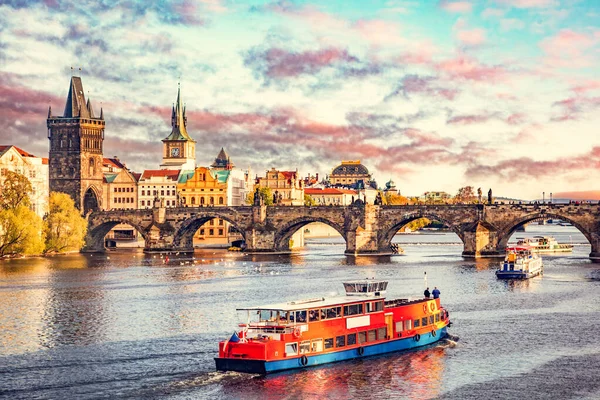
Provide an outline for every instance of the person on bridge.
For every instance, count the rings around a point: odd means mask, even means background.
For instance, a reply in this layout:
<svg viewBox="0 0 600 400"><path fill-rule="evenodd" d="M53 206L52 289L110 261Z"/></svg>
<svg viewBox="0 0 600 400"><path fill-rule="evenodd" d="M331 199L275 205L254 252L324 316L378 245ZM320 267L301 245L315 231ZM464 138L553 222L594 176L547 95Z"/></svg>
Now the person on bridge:
<svg viewBox="0 0 600 400"><path fill-rule="evenodd" d="M434 287L434 291L433 289L432 294L434 299L438 299L440 295L440 290L436 287Z"/></svg>
<svg viewBox="0 0 600 400"><path fill-rule="evenodd" d="M428 287L427 287L424 292L424 297L426 298L430 298L430 294L431 295Z"/></svg>

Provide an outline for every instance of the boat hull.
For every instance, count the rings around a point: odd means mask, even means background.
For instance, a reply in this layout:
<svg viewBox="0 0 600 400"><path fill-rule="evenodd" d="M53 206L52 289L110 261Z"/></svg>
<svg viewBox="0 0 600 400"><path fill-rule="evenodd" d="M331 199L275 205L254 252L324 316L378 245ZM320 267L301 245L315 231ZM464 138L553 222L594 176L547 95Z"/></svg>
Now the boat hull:
<svg viewBox="0 0 600 400"><path fill-rule="evenodd" d="M541 271L533 272L510 271L507 272L503 271L496 271L496 274L497 278L502 279L528 279L536 276L541 274Z"/></svg>
<svg viewBox="0 0 600 400"><path fill-rule="evenodd" d="M262 374L273 373L286 370L298 369L341 361L349 360L388 353L414 349L432 344L446 337L447 335L447 327L435 330L435 336L431 332L420 335L420 340L416 341L414 336L403 338L399 338L383 342L337 351L319 354L306 354L302 356L271 361L234 358L215 358L216 365L216 369L220 371L231 371Z"/></svg>

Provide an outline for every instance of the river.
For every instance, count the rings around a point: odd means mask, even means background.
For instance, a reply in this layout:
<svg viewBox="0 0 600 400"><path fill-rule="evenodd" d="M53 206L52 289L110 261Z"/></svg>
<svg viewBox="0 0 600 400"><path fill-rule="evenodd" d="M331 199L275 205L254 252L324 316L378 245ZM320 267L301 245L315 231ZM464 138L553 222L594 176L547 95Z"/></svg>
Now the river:
<svg viewBox="0 0 600 400"><path fill-rule="evenodd" d="M600 265L589 261L590 245L574 227L529 225L528 231L512 237L550 233L562 242L576 243L573 254L544 256L544 275L525 281L498 281L493 274L499 260L463 260L458 237L452 233L425 233L395 236L405 251L404 255L380 258L344 257L341 238L312 239L304 250L291 256L254 256L217 250L201 250L192 256L170 255L167 263L160 255L147 255L139 251L119 251L98 255L77 255L0 261L0 399L94 399L98 398L169 399L477 399L600 399ZM342 280L370 277L389 280L388 296L420 296L423 291L425 271L430 287L440 287L442 303L449 311L454 325L448 330L460 340L442 342L432 347L408 353L382 356L267 376L215 372L214 365L218 342L230 336L239 322L236 307L315 297L343 291Z"/></svg>

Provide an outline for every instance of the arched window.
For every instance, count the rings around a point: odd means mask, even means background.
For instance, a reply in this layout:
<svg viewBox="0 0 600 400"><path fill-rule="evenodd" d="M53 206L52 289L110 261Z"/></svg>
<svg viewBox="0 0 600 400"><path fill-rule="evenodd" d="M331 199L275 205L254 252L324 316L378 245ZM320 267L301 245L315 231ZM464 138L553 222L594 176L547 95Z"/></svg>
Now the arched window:
<svg viewBox="0 0 600 400"><path fill-rule="evenodd" d="M219 205L223 205L224 204L224 200L223 197L220 197L219 200Z"/></svg>
<svg viewBox="0 0 600 400"><path fill-rule="evenodd" d="M95 159L91 158L89 160L89 167L88 172L89 176L94 176L95 174L95 165L94 160Z"/></svg>
<svg viewBox="0 0 600 400"><path fill-rule="evenodd" d="M195 197L191 197L191 204L194 205L195 205Z"/></svg>
<svg viewBox="0 0 600 400"><path fill-rule="evenodd" d="M201 197L200 200L200 204L203 205L205 204L205 200L204 197Z"/></svg>
<svg viewBox="0 0 600 400"><path fill-rule="evenodd" d="M214 198L212 197L210 197L210 204L213 205L214 205Z"/></svg>

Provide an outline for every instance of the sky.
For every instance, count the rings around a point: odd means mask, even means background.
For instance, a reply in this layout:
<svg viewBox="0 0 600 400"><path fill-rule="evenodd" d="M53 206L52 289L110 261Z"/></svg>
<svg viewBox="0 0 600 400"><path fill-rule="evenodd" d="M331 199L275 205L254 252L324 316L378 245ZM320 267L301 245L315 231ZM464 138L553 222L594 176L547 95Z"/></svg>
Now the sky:
<svg viewBox="0 0 600 400"><path fill-rule="evenodd" d="M444 191L453 194L466 185L493 190L494 195L526 199L573 192L600 190L600 0L407 0L247 1L240 0L122 1L3 0L0 6L0 144L13 144L39 156L48 156L46 121L49 104L55 116L63 113L73 66L98 115L102 106L106 122L104 157L118 156L131 170L157 169L162 157L162 141L170 132L171 108L176 99L178 83L187 109L188 131L197 142L197 164L209 166L223 146L237 166L263 176L266 169L299 170L301 176L312 174L326 175L343 160L361 160L382 187L391 178L403 195L419 195L426 191Z"/></svg>

